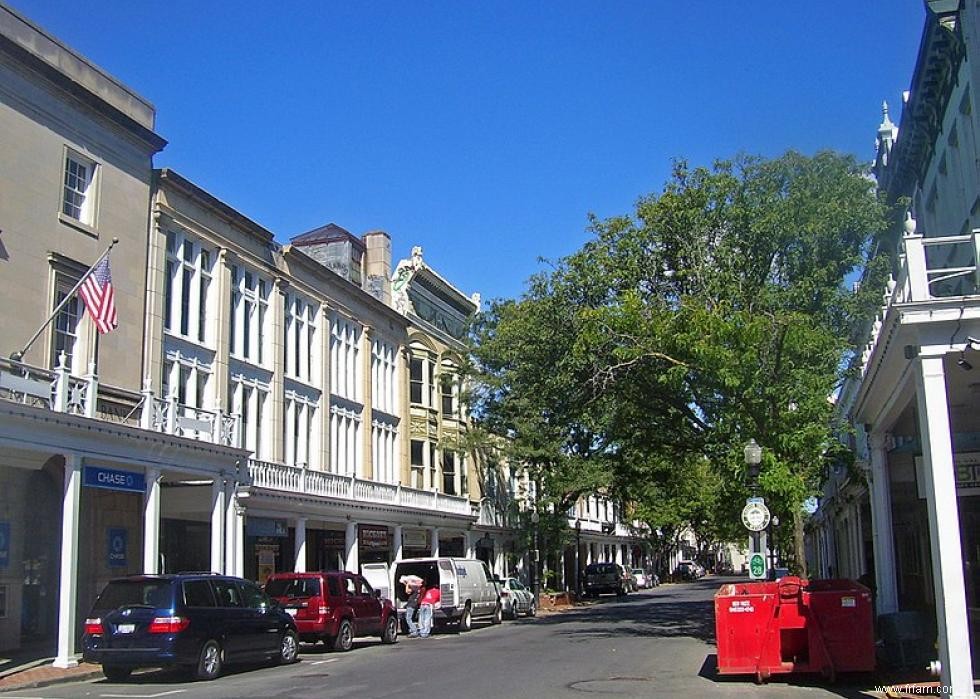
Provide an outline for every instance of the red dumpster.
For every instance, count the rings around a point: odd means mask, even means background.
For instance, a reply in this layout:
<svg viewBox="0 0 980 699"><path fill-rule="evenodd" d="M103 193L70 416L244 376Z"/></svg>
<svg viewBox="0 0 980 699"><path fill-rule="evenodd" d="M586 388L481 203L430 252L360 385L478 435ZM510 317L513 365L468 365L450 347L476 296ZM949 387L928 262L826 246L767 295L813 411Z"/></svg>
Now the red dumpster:
<svg viewBox="0 0 980 699"><path fill-rule="evenodd" d="M869 589L849 580L824 580L811 582L795 577L785 577L776 582L725 584L715 595L716 636L718 651L718 670L720 674L752 674L761 682L773 674L819 672L832 679L840 672L872 671L875 661L871 599Z"/></svg>

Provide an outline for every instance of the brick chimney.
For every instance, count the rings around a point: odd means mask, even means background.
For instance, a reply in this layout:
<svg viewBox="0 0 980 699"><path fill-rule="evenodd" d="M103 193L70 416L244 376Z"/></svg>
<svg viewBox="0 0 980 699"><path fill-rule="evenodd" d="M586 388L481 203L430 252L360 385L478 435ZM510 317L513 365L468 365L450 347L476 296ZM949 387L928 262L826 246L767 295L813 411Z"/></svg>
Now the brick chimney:
<svg viewBox="0 0 980 699"><path fill-rule="evenodd" d="M392 271L391 237L385 231L377 230L366 233L361 237L365 246L364 269L364 287L366 291L386 304L391 305L391 292L390 279Z"/></svg>

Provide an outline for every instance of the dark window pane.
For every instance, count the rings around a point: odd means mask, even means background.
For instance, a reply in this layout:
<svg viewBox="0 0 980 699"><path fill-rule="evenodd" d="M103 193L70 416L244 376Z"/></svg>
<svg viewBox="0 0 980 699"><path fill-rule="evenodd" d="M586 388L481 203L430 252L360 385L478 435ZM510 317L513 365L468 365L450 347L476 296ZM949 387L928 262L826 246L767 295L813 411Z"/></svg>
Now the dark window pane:
<svg viewBox="0 0 980 699"><path fill-rule="evenodd" d="M206 580L193 580L183 582L183 592L185 604L190 607L211 607L215 606L213 595L209 582Z"/></svg>

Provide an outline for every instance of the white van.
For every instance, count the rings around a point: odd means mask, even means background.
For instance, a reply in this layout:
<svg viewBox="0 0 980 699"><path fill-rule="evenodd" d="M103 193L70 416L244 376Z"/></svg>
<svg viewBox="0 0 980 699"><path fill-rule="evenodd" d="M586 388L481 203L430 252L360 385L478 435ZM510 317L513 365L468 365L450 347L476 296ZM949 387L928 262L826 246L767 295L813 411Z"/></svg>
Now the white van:
<svg viewBox="0 0 980 699"><path fill-rule="evenodd" d="M397 583L403 575L417 575L425 581L426 586L439 585L441 600L434 610L434 621L436 625L457 624L460 631L470 631L474 619L487 618L494 624L500 624L502 617L502 608L498 585L484 562L474 559L440 558L421 558L398 560L394 564L392 597L400 617L404 616L404 606L408 596L403 585Z"/></svg>

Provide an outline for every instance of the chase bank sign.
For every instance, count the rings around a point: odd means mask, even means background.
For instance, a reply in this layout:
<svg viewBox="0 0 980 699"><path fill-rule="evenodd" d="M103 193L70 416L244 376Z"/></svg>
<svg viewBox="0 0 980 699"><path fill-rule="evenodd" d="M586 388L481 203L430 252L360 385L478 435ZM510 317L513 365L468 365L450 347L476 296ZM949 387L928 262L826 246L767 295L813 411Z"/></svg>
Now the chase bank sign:
<svg viewBox="0 0 980 699"><path fill-rule="evenodd" d="M141 473L91 466L85 466L83 472L83 482L84 486L129 492L145 493L145 476Z"/></svg>

